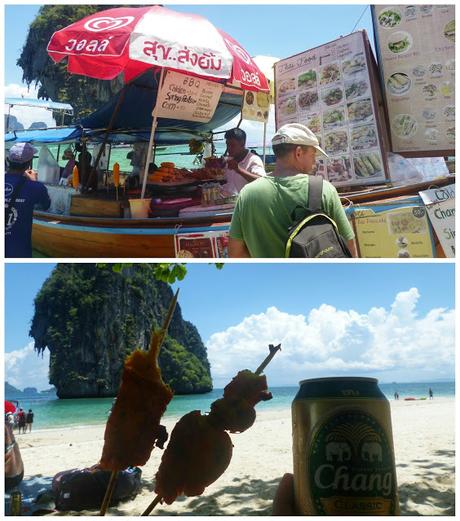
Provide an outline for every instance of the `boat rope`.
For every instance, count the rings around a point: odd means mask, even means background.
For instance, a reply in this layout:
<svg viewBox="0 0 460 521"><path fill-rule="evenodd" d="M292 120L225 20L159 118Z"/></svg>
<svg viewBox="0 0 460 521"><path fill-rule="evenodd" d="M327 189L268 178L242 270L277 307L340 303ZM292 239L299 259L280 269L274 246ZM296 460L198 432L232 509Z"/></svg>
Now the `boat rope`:
<svg viewBox="0 0 460 521"><path fill-rule="evenodd" d="M360 16L357 21L352 30L351 33L353 33L361 20L364 15L366 11L370 6L368 5L366 5Z"/></svg>

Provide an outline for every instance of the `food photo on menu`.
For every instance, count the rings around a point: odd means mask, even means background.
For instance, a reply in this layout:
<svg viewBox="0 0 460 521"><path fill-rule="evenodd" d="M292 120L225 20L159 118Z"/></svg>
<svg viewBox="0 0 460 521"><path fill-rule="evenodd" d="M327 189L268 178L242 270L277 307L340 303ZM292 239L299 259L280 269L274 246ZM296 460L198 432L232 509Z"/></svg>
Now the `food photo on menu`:
<svg viewBox="0 0 460 521"><path fill-rule="evenodd" d="M451 126L443 115L443 111L453 100L455 88L455 22L453 5L419 5L417 6L376 6L373 11L379 62L383 73L387 109L389 118L393 123L390 128L394 152L413 152L427 150L433 151L451 148L454 143L447 131ZM427 113L427 104L433 112Z"/></svg>

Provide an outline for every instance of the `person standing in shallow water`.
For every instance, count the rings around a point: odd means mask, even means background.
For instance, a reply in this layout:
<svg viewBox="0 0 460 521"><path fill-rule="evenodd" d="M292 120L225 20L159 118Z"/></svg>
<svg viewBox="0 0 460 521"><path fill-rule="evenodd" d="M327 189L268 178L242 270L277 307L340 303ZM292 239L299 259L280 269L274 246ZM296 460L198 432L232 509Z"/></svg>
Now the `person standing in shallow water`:
<svg viewBox="0 0 460 521"><path fill-rule="evenodd" d="M34 414L32 410L33 409L29 409L27 414L26 417L26 424L25 431L26 433L28 429L30 433L32 430L32 426L34 419Z"/></svg>
<svg viewBox="0 0 460 521"><path fill-rule="evenodd" d="M433 398L433 392L430 386L429 391L429 399L432 400Z"/></svg>
<svg viewBox="0 0 460 521"><path fill-rule="evenodd" d="M26 417L24 412L22 408L20 408L18 414L17 413L18 429L18 434L21 434L21 429L23 433L25 433L26 425Z"/></svg>

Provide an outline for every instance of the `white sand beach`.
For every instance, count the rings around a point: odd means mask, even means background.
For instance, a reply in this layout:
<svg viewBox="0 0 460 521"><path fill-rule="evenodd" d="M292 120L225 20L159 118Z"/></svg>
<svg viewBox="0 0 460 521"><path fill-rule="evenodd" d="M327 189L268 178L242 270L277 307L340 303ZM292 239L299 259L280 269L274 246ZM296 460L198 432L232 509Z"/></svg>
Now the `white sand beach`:
<svg viewBox="0 0 460 521"><path fill-rule="evenodd" d="M455 458L454 433L455 403L453 398L438 398L432 401L392 401L391 405L399 490L402 515L454 515L455 473ZM232 436L234 448L232 461L226 472L199 497L189 498L180 498L171 506L165 505L155 508L154 515L270 515L272 502L277 485L284 473L292 471L290 410L262 411L260 407L255 425L244 433ZM63 470L91 466L99 460L103 443L104 426L45 430L17 436L25 466L25 480L31 480L37 476L50 477ZM142 469L143 491L133 500L109 509L109 515L139 515L153 499L153 480L163 451L155 449L150 460ZM72 512L76 515L95 515L96 512ZM174 422L170 420L164 422L170 432Z"/></svg>

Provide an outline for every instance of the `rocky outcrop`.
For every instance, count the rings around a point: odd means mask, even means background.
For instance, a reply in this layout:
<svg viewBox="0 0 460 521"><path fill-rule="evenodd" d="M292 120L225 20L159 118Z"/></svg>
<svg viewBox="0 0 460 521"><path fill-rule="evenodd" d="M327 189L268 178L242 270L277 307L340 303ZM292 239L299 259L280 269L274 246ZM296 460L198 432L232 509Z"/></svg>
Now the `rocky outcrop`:
<svg viewBox="0 0 460 521"><path fill-rule="evenodd" d="M6 114L4 115L5 127L5 132L11 132L17 130L24 130L24 126L19 122L15 116Z"/></svg>
<svg viewBox="0 0 460 521"><path fill-rule="evenodd" d="M46 50L49 41L54 32L99 11L115 7L120 7L120 5L86 5L61 4L57 5L42 5L36 17L29 26L29 31L17 64L23 71L23 81L29 86L33 84L38 85L38 98L50 99L54 101L70 103L74 110L75 121L71 121L69 116L65 117L64 124L70 124L88 115L114 96L123 85L122 78L117 78L112 81L102 81L75 74L71 74L66 71L66 61L57 64L52 61ZM57 121L58 113L54 114ZM62 115L59 114L59 122Z"/></svg>
<svg viewBox="0 0 460 521"><path fill-rule="evenodd" d="M148 349L152 326L161 326L173 294L171 288L165 283L157 281L150 266L146 264L136 264L123 269L120 273L113 271L111 266L99 266L92 264L59 264L44 284L35 300L35 311L30 332L35 341L35 349L39 353L46 349L50 350L50 383L54 385L60 398L115 396L119 386L123 363L127 355L137 347ZM209 364L205 347L195 326L183 319L179 305L177 305L169 330L161 351L159 361L164 380L179 394L209 392L212 388Z"/></svg>

